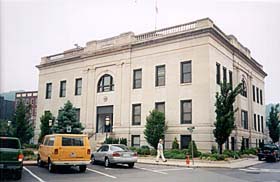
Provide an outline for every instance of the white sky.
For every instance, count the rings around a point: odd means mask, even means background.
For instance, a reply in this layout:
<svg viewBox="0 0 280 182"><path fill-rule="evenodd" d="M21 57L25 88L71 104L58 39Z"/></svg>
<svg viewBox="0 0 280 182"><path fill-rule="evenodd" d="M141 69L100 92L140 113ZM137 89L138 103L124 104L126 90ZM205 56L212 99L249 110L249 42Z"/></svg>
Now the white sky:
<svg viewBox="0 0 280 182"><path fill-rule="evenodd" d="M0 66L1 76L0 92L22 89L27 90L37 90L38 80L38 70L34 67L40 63L40 58L44 56L61 52L67 49L74 48L75 42L83 47L87 41L105 38L117 35L124 32L132 31L136 34L154 30L155 24L155 0L0 0L0 38L1 42L0 53L1 62ZM242 44L251 50L251 55L260 63L264 65L264 69L268 74L266 81L266 104L280 102L280 60L278 55L280 51L280 0L260 1L246 0L222 0L218 1L208 0L203 1L201 0L192 1L188 0L157 0L158 7L157 24L157 28L161 28L174 25L188 22L207 17L211 18L217 26L221 28L226 34L234 34Z"/></svg>

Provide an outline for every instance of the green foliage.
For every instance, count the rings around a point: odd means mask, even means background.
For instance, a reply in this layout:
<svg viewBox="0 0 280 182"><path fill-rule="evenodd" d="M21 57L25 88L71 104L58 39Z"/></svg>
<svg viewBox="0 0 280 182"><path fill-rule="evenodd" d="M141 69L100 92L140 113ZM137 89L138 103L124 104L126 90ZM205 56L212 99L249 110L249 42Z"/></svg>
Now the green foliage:
<svg viewBox="0 0 280 182"><path fill-rule="evenodd" d="M217 146L212 145L211 149L211 153L214 154L214 153L218 153L218 151L216 147Z"/></svg>
<svg viewBox="0 0 280 182"><path fill-rule="evenodd" d="M141 147L136 149L137 153L140 155L150 155L150 148L147 146L141 146Z"/></svg>
<svg viewBox="0 0 280 182"><path fill-rule="evenodd" d="M30 139L33 137L34 133L32 124L30 121L30 105L26 106L22 100L20 100L19 103L16 108L15 115L15 119L13 123L12 121L12 124L14 128L14 136L20 139L20 140L22 144L29 143Z"/></svg>
<svg viewBox="0 0 280 182"><path fill-rule="evenodd" d="M76 113L76 107L75 109L70 101L67 101L64 106L60 111L57 119L59 123L55 123L55 124L52 128L55 134L56 133L67 133L67 126L71 126L71 132L68 133L77 134L81 134L84 129L84 128L78 120Z"/></svg>
<svg viewBox="0 0 280 182"><path fill-rule="evenodd" d="M175 149L171 149L173 150L165 150L164 153L165 158L170 159L170 158L173 159L186 159L186 156L189 155L190 155L190 151L187 149L181 150Z"/></svg>
<svg viewBox="0 0 280 182"><path fill-rule="evenodd" d="M269 135L273 142L274 143L278 142L279 141L280 131L280 120L278 116L279 114L279 105L278 103L275 107L273 106L272 106L269 114L268 123Z"/></svg>
<svg viewBox="0 0 280 182"><path fill-rule="evenodd" d="M15 130L13 125L11 123L9 127L8 125L8 121L4 120L0 120L0 136L13 136L14 134L14 130Z"/></svg>
<svg viewBox="0 0 280 182"><path fill-rule="evenodd" d="M37 149L38 147L38 145L36 144L25 144L23 145L26 149L27 148Z"/></svg>
<svg viewBox="0 0 280 182"><path fill-rule="evenodd" d="M115 138L109 137L105 139L104 144L119 144L120 143L120 139L119 138Z"/></svg>
<svg viewBox="0 0 280 182"><path fill-rule="evenodd" d="M157 155L157 150L155 149L150 149L150 155L155 156Z"/></svg>
<svg viewBox="0 0 280 182"><path fill-rule="evenodd" d="M23 150L23 155L25 156L34 155L34 151L32 150L25 150L27 149Z"/></svg>
<svg viewBox="0 0 280 182"><path fill-rule="evenodd" d="M55 118L53 116L51 112L45 112L45 114L41 116L40 121L41 121L40 130L41 130L38 142L41 143L43 139L44 136L52 133L51 126L49 126L49 122L51 119L52 123L53 126Z"/></svg>
<svg viewBox="0 0 280 182"><path fill-rule="evenodd" d="M195 141L192 141L193 142L193 146L191 143L192 142L190 142L188 146L188 150L190 151L190 156L192 153L191 154L192 151L192 145L193 147L194 157L199 157L201 153L201 152L198 151Z"/></svg>
<svg viewBox="0 0 280 182"><path fill-rule="evenodd" d="M164 138L164 135L167 128L165 124L165 118L164 114L156 110L152 110L154 111L151 111L149 116L147 116L146 121L147 121L145 127L144 133L146 141L155 149L157 149L157 145L159 141L159 139Z"/></svg>
<svg viewBox="0 0 280 182"><path fill-rule="evenodd" d="M128 148L130 149L130 150L135 152L137 149L138 148L132 146Z"/></svg>
<svg viewBox="0 0 280 182"><path fill-rule="evenodd" d="M120 144L126 145L127 147L127 139L125 138L120 138Z"/></svg>
<svg viewBox="0 0 280 182"><path fill-rule="evenodd" d="M240 153L235 151L229 150L224 150L223 154L226 156L227 156L231 158L237 159L240 158Z"/></svg>
<svg viewBox="0 0 280 182"><path fill-rule="evenodd" d="M242 151L240 151L241 154L252 155L257 155L257 148L249 148L251 149L246 149Z"/></svg>
<svg viewBox="0 0 280 182"><path fill-rule="evenodd" d="M177 138L175 137L172 143L172 149L179 149L179 144Z"/></svg>
<svg viewBox="0 0 280 182"><path fill-rule="evenodd" d="M216 94L216 104L215 102L216 110L215 108L216 116L215 129L214 128L213 133L219 146L219 152L221 155L222 151L222 146L226 141L235 127L234 122L235 121L234 114L236 111L233 105L237 96L241 93L242 89L242 84L237 85L233 90L231 84L224 82L220 85L221 91L220 89L220 94L218 91Z"/></svg>

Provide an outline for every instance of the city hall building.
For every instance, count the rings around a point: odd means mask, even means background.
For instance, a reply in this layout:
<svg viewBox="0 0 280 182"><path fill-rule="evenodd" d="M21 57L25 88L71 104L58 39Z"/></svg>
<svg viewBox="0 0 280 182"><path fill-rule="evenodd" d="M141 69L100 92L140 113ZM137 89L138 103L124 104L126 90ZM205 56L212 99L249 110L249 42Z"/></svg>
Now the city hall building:
<svg viewBox="0 0 280 182"><path fill-rule="evenodd" d="M235 105L238 109L235 116L236 120L236 127L224 147L234 150L240 149L242 142L247 147L255 147L262 141L267 139L265 119L264 80L267 75L260 64L250 56L250 50L245 47L232 35L227 35L216 26L211 19L207 18L192 22L136 35L132 32L123 33L117 36L101 40L96 40L88 42L85 47L80 47L42 58L38 66L39 72L38 104L36 128L36 134L38 138L40 130L40 117L48 110L55 116L68 99L76 106L79 119L85 127L84 132L91 135L91 144L94 148L102 143L107 135L119 138L127 138L129 146L137 146L147 145L143 132L145 128L146 118L153 109L157 109L165 114L167 129L165 137L165 147L170 149L175 136L178 140L181 148L186 148L191 139L195 141L200 151L209 151L216 143L213 133L215 118L215 95L220 89L220 83L225 80L235 86L239 83L243 83L243 89L242 94L238 96ZM193 134L187 129L193 126L195 127Z"/></svg>

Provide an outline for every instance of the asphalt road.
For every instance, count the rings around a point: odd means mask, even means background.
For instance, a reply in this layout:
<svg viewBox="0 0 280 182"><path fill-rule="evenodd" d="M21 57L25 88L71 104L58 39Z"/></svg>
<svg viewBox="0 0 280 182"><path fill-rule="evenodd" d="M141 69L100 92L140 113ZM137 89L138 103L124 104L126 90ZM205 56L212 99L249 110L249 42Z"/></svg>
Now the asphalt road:
<svg viewBox="0 0 280 182"><path fill-rule="evenodd" d="M255 182L280 182L280 162L272 163L265 163L248 168L242 169L203 168L195 168L195 169L183 167L165 166L156 165L136 164L134 168L131 169L125 166L118 166L110 168L106 168L101 165L88 165L88 168L85 173L79 173L77 169L73 168L69 169L60 169L55 173L49 173L47 168L42 168L35 166L24 166L23 175L20 181L29 182L42 182L47 181L66 182L81 182L85 181L112 182L120 181L125 182L141 182L171 182L169 181L178 182L194 181L221 182L242 182L246 181ZM14 181L6 175L1 177L1 181Z"/></svg>

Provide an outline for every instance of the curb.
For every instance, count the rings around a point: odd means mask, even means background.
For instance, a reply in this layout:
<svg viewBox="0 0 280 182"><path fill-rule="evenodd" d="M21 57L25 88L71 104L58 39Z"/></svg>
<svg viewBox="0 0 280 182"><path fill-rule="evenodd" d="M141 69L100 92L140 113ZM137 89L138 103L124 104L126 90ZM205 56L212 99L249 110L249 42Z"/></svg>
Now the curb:
<svg viewBox="0 0 280 182"><path fill-rule="evenodd" d="M23 164L23 166L37 166L37 161L24 161Z"/></svg>

